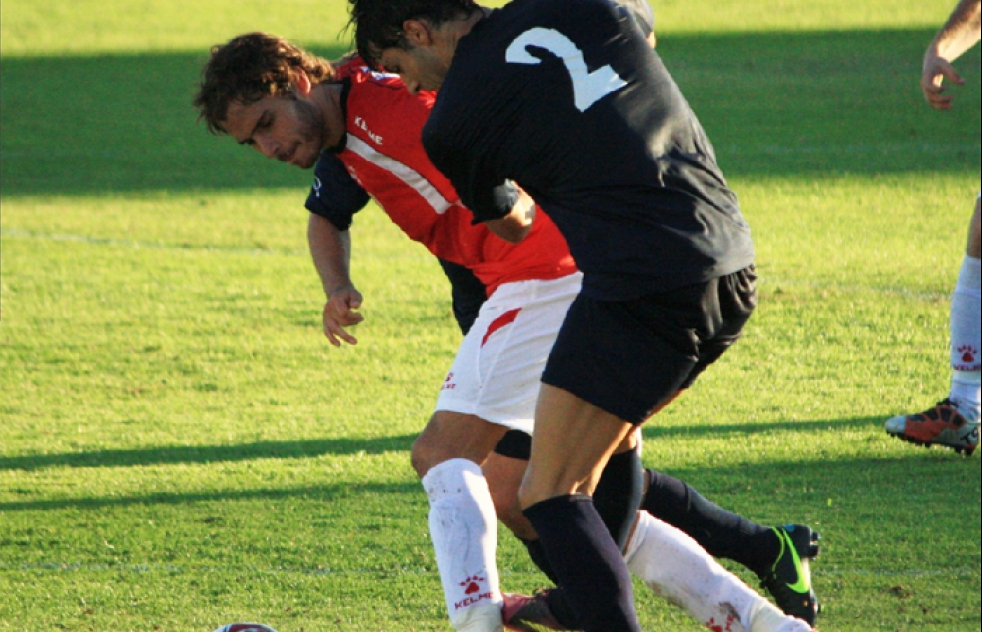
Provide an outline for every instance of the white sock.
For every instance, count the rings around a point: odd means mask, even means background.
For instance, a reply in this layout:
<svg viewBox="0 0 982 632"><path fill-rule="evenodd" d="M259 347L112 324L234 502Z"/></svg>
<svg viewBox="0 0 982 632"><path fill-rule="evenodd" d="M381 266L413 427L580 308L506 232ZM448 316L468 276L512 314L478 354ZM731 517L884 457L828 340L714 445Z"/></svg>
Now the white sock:
<svg viewBox="0 0 982 632"><path fill-rule="evenodd" d="M980 259L966 256L963 262L951 303L950 325L951 337L951 363L953 370L950 398L964 415L973 420L978 420L980 407L980 385L982 385L982 353L982 285L982 272L980 272Z"/></svg>
<svg viewBox="0 0 982 632"><path fill-rule="evenodd" d="M812 627L802 620L786 615L765 599L762 599L754 609L751 616L752 623L751 632L813 632Z"/></svg>
<svg viewBox="0 0 982 632"><path fill-rule="evenodd" d="M711 629L721 629L736 632L773 632L777 630L792 632L812 630L807 624L777 611L768 601L719 564L688 535L642 511L638 515L637 526L629 542L625 556L629 569L656 594L681 607L701 624Z"/></svg>
<svg viewBox="0 0 982 632"><path fill-rule="evenodd" d="M502 600L495 560L497 539L497 521L494 506L487 483L478 465L466 459L451 459L432 468L422 480L430 503L429 527L452 626L459 632L502 632L501 606Z"/></svg>

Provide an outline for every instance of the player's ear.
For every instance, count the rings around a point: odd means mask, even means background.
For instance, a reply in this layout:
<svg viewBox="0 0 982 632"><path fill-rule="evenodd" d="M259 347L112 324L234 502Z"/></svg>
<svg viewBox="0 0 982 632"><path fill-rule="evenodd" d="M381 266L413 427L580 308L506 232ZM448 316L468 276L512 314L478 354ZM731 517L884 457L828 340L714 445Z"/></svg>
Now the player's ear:
<svg viewBox="0 0 982 632"><path fill-rule="evenodd" d="M432 44L432 36L429 25L425 20L410 19L403 22L403 32L410 44L414 46L428 46Z"/></svg>
<svg viewBox="0 0 982 632"><path fill-rule="evenodd" d="M296 71L293 84L294 91L301 97L307 97L312 89L312 83L308 75L304 70L301 69Z"/></svg>

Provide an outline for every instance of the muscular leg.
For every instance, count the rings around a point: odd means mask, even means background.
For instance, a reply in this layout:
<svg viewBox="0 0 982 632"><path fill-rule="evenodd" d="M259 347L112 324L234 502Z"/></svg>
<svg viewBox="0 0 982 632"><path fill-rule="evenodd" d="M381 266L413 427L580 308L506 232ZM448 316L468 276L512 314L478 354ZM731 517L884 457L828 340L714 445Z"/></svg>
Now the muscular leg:
<svg viewBox="0 0 982 632"><path fill-rule="evenodd" d="M710 627L727 626L735 630L780 629L807 631L811 626L782 614L763 598L721 567L694 541L675 528L653 520L647 513L640 513L639 526L626 555L633 570L652 590L679 605L700 622ZM631 621L595 602L589 603L584 595L608 588L617 578L616 574L606 575L605 584L588 584L588 577L609 573L608 558L588 555L583 559L573 559L574 552L581 552L585 542L597 541L596 533L603 532L602 522L595 519L590 523L581 507L567 512L573 495L557 495L533 506L528 515L537 526L541 523L552 529L552 524L537 513L545 505L561 514L556 532L568 537L557 536L558 546L542 539L551 563L556 564L562 589L549 592L547 599L554 616L572 629L597 630L630 630ZM566 477L556 476L553 480L558 490L573 494L590 492L593 472L584 467L578 477L568 469ZM618 584L629 598L631 588ZM549 419L539 410L536 420ZM538 444L533 439L533 461ZM547 435L541 423L536 431ZM557 409L569 415L569 407ZM530 484L527 475L522 491ZM594 416L593 423L605 423ZM616 599L617 595L607 594L608 599ZM575 539L585 531L584 539ZM549 393L542 398L548 403Z"/></svg>
<svg viewBox="0 0 982 632"><path fill-rule="evenodd" d="M609 458L632 436L633 426L563 390L543 384L540 391L529 467L519 493L520 504L539 535L553 570L569 593L586 632L641 632L633 605L633 592L628 571L620 551L593 505L590 497Z"/></svg>
<svg viewBox="0 0 982 632"><path fill-rule="evenodd" d="M528 459L511 458L492 451L484 463L482 469L487 480L498 518L515 536L524 541L534 540L538 537L534 529L522 513L521 507L518 502L518 491L528 463Z"/></svg>
<svg viewBox="0 0 982 632"><path fill-rule="evenodd" d="M527 444L523 446L521 439L509 439L510 448L504 451L515 454L510 457L493 451L482 467L490 488L499 520L520 539L537 567L555 583L557 579L550 566L533 527L522 513L517 494L528 463L528 458L519 458L522 448L527 456L531 440L530 435L520 434ZM626 547L631 527L636 518L635 510L644 494L643 471L640 466L640 444L636 448L611 457L602 474L594 496L594 501L598 512L622 550ZM635 477L635 467L638 471Z"/></svg>
<svg viewBox="0 0 982 632"><path fill-rule="evenodd" d="M683 482L663 473L645 470L650 483L646 487L642 509L660 520L651 523L642 512L638 514L638 526L625 555L629 569L657 594L668 597L702 622L720 618L718 597L726 593L743 604L740 620L746 624L749 611L751 621L774 615L758 594L719 568L706 556L723 557L739 562L762 578L773 571L783 550L775 529L758 524L714 504ZM525 545L532 560L554 583L558 583L534 530L518 509L516 494L527 463L528 445L512 435L505 450L512 458L495 452L485 462L483 469L491 488L499 518ZM553 617L568 629L579 629L578 619L571 609L565 591L558 587L547 591L538 598L545 600ZM814 603L803 605L799 595L774 593L777 603L789 613L811 621L814 617ZM680 529L706 551L686 545L687 538L667 525ZM605 471L598 486L598 494L608 476ZM529 435L520 435L526 443L531 441ZM685 594L685 599L678 599L676 594Z"/></svg>
<svg viewBox="0 0 982 632"><path fill-rule="evenodd" d="M686 483L665 473L646 469L641 508L657 518L681 530L694 539L713 556L733 560L759 575L770 569L780 551L780 542L770 527L759 524L716 505ZM504 453L493 452L481 467L489 485L499 521L528 547L539 537L522 513L517 496L521 481L527 467L531 436L523 433L510 433ZM530 555L542 571L551 577L551 569L543 568L544 555L530 549ZM605 482L607 475L606 469L600 480Z"/></svg>
<svg viewBox="0 0 982 632"><path fill-rule="evenodd" d="M500 611L501 600L496 563L497 525L493 501L480 466L507 429L472 416L438 410L412 448L412 463L422 480L430 505L429 525L450 619L454 629L463 632L501 632L503 628Z"/></svg>
<svg viewBox="0 0 982 632"><path fill-rule="evenodd" d="M413 467L421 478L425 477L431 468L450 459L467 459L479 465L485 461L497 443L507 430L504 426L493 424L473 415L469 415L447 411L437 411L412 446L411 461Z"/></svg>
<svg viewBox="0 0 982 632"><path fill-rule="evenodd" d="M712 556L734 560L760 576L771 567L779 553L780 543L770 527L754 522L711 502L686 483L669 475L649 469L644 472L648 481L641 506L643 510L689 535ZM538 537L534 529L522 513L516 497L528 460L507 457L492 452L482 467L490 488L498 519L529 548ZM530 555L544 573L551 576L551 569L543 568L537 552L530 551Z"/></svg>

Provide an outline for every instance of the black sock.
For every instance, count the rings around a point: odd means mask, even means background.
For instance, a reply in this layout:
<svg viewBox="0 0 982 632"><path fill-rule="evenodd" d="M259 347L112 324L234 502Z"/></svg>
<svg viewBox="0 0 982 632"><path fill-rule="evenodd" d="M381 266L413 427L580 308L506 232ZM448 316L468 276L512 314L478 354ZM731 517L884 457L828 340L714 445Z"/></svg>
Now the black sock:
<svg viewBox="0 0 982 632"><path fill-rule="evenodd" d="M720 507L709 501L685 483L665 474L649 470L650 484L641 507L655 517L681 530L697 541L712 556L736 561L759 575L767 572L777 555L779 543L770 528L753 522Z"/></svg>
<svg viewBox="0 0 982 632"><path fill-rule="evenodd" d="M644 469L641 462L640 451L636 449L621 454L612 456L603 472L593 496L596 509L620 549L624 551L637 512L641 505L644 492Z"/></svg>
<svg viewBox="0 0 982 632"><path fill-rule="evenodd" d="M633 589L630 576L620 552L595 508L590 497L583 495L572 495L552 498L527 508L524 513L538 533L547 557L561 584L568 593L571 604L585 632L642 632L633 605Z"/></svg>
<svg viewBox="0 0 982 632"><path fill-rule="evenodd" d="M546 601L553 616L563 627L569 630L581 630L580 620L573 609L565 590L562 586L559 586L549 591L546 597Z"/></svg>
<svg viewBox="0 0 982 632"><path fill-rule="evenodd" d="M549 563L545 552L539 540L527 540L520 538L519 539L526 548L530 558L533 562L554 584L559 584L556 576Z"/></svg>

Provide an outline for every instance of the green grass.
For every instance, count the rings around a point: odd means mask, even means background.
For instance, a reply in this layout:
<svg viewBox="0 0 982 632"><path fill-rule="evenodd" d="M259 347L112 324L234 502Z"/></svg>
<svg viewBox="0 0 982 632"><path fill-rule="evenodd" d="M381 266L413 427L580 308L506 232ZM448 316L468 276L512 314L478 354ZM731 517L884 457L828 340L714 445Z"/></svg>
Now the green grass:
<svg viewBox="0 0 982 632"><path fill-rule="evenodd" d="M356 220L354 272L366 299L359 346L335 351L319 334L320 290L306 252L304 199L308 177L206 134L189 105L208 46L251 28L283 33L331 57L346 50L344 2L203 2L10 0L2 3L0 110L0 273L0 631L202 631L236 619L264 620L284 632L448 630L426 527L426 500L408 464L408 448L425 421L458 341L440 268L372 208ZM806 521L823 532L824 549L813 578L823 602L822 631L958 631L981 630L980 460L892 441L881 430L885 417L926 406L947 392L947 304L960 261L980 165L979 48L959 63L967 81L954 112L930 112L916 89L921 51L954 3L741 0L716 6L671 1L657 3L661 52L707 128L756 235L762 304L743 341L680 401L645 428L645 462L689 481L713 500L762 522ZM530 590L544 582L512 538L502 533L500 563L505 589ZM637 587L645 629L694 632L700 626Z"/></svg>

